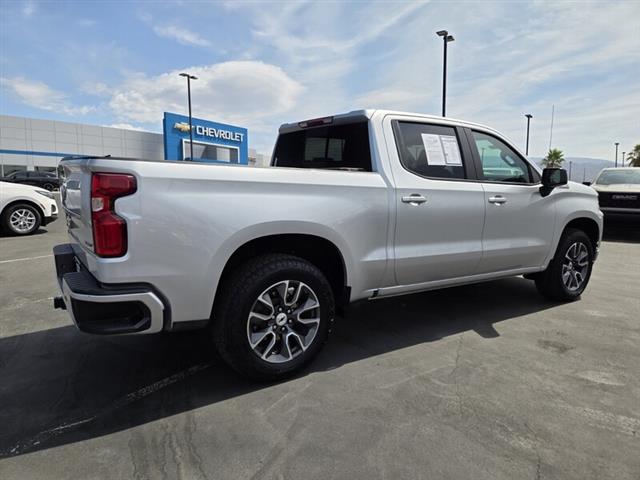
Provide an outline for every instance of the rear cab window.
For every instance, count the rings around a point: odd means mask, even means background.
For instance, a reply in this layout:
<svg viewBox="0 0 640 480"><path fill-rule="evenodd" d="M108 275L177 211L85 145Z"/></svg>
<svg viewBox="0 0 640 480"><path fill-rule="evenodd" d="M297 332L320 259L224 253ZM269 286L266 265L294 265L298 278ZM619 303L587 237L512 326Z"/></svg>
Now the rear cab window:
<svg viewBox="0 0 640 480"><path fill-rule="evenodd" d="M279 167L349 170L371 172L372 165L369 141L368 122L364 121L337 125L330 125L308 128L280 134L274 152L272 166Z"/></svg>

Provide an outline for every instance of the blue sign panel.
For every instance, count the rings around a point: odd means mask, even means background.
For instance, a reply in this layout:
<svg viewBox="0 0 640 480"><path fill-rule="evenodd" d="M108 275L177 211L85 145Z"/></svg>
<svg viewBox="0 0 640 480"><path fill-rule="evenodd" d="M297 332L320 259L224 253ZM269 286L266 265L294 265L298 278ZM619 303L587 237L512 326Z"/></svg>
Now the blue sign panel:
<svg viewBox="0 0 640 480"><path fill-rule="evenodd" d="M247 129L231 125L223 124L196 118L192 118L193 138L193 160L197 161L230 164L248 164L248 140ZM189 145L190 133L188 116L165 112L163 121L165 160L188 160L191 154Z"/></svg>

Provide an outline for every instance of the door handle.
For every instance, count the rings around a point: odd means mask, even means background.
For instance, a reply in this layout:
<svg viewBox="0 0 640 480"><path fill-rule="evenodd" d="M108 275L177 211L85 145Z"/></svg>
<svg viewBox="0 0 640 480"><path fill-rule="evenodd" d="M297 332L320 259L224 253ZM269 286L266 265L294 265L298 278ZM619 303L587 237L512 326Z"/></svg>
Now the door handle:
<svg viewBox="0 0 640 480"><path fill-rule="evenodd" d="M417 194L412 194L408 196L403 196L401 199L403 203L408 203L415 206L419 205L426 202L427 200L423 195Z"/></svg>
<svg viewBox="0 0 640 480"><path fill-rule="evenodd" d="M497 195L493 196L488 199L489 203L495 204L499 206L505 203L507 203L507 199L501 195Z"/></svg>

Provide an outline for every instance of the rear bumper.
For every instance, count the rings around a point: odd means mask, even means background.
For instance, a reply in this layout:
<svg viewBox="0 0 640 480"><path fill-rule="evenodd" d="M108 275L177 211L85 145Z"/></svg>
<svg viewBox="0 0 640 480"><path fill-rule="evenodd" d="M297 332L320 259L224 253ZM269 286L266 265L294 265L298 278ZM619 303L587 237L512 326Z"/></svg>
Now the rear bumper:
<svg viewBox="0 0 640 480"><path fill-rule="evenodd" d="M54 200L51 205L51 214L48 216L44 216L42 219L42 225L45 226L50 223L58 219L58 210L57 205Z"/></svg>
<svg viewBox="0 0 640 480"><path fill-rule="evenodd" d="M58 283L62 296L54 300L54 307L67 309L78 330L88 333L104 335L156 333L163 330L166 308L159 295L151 287L143 285L103 285L91 273L84 269L76 257L70 244L56 245L53 250Z"/></svg>

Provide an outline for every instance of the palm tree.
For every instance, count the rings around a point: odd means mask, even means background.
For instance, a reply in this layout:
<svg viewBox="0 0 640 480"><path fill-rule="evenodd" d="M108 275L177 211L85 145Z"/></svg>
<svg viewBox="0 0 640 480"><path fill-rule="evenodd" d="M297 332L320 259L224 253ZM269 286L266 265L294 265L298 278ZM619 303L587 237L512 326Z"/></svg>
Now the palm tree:
<svg viewBox="0 0 640 480"><path fill-rule="evenodd" d="M627 159L629 163L629 166L636 167L640 167L640 144L636 144L633 150L633 151L628 153L627 155Z"/></svg>
<svg viewBox="0 0 640 480"><path fill-rule="evenodd" d="M550 149L546 157L542 161L543 166L546 168L560 168L564 161L563 152L558 149Z"/></svg>

